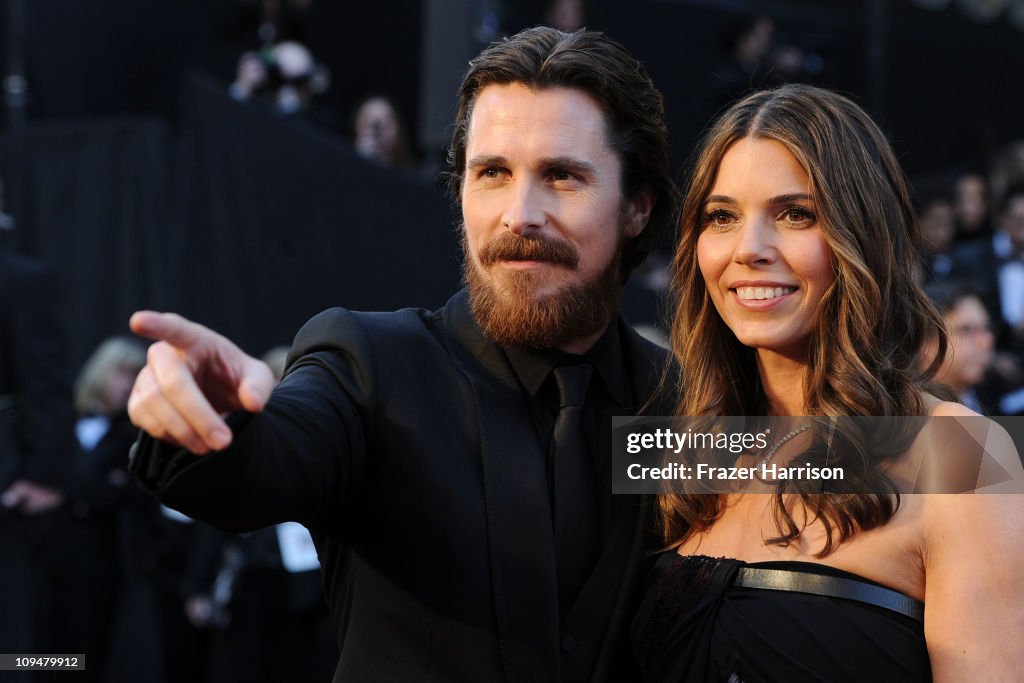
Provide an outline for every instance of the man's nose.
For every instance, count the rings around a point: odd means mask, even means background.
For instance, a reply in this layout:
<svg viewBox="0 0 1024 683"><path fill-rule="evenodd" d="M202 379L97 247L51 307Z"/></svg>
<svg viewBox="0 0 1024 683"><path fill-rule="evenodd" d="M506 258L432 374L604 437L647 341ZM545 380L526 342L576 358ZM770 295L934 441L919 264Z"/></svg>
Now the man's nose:
<svg viewBox="0 0 1024 683"><path fill-rule="evenodd" d="M532 231L541 229L547 223L547 214L544 193L536 184L526 180L515 181L509 189L508 200L502 216L503 226L513 233L519 235Z"/></svg>

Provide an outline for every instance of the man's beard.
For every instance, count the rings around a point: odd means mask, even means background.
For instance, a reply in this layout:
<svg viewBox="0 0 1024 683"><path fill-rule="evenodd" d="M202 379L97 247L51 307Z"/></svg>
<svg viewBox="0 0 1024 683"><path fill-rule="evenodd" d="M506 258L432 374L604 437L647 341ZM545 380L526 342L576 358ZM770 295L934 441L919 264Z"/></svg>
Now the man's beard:
<svg viewBox="0 0 1024 683"><path fill-rule="evenodd" d="M506 232L485 245L479 253L480 267L474 265L463 230L463 280L469 291L471 309L474 317L487 337L501 345L537 348L556 348L592 335L606 326L616 313L621 289L620 276L621 244L606 268L591 280L563 285L554 293L538 298L536 292L546 278L544 274L507 269L501 275L486 279L481 271L502 260L538 260L576 270L579 259L577 251L568 243L537 235L519 236Z"/></svg>

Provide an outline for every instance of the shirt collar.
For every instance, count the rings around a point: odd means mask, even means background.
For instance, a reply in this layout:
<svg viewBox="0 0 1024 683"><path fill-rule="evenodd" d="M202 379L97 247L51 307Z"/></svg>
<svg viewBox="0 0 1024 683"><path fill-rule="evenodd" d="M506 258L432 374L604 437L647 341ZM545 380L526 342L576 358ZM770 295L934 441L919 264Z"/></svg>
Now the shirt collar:
<svg viewBox="0 0 1024 683"><path fill-rule="evenodd" d="M623 364L621 340L617 320L613 320L592 348L580 356L566 353L558 349L532 349L521 347L501 347L520 382L532 398L536 397L548 376L554 368L560 365L570 365L585 362L590 363L601 377L611 396L621 406L626 406L626 380Z"/></svg>

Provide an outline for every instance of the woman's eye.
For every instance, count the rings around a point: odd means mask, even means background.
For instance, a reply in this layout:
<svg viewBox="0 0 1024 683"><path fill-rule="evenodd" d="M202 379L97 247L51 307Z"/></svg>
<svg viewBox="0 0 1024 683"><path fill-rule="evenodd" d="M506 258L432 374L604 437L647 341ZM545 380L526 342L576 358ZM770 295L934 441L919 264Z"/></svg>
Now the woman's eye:
<svg viewBox="0 0 1024 683"><path fill-rule="evenodd" d="M707 213L705 217L705 225L715 227L721 227L726 226L733 222L733 217L730 213L723 210L715 210Z"/></svg>
<svg viewBox="0 0 1024 683"><path fill-rule="evenodd" d="M798 225L807 225L815 223L815 215L808 210L802 207L792 207L785 210L782 215L782 219L788 223Z"/></svg>

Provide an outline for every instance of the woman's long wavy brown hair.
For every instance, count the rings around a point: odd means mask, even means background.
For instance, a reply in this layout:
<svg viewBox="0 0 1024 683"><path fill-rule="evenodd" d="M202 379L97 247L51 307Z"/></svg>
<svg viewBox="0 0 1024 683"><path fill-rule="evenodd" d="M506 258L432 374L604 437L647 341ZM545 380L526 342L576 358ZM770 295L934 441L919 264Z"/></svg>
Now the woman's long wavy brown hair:
<svg viewBox="0 0 1024 683"><path fill-rule="evenodd" d="M682 389L677 411L680 416L766 416L768 408L759 378L754 350L741 344L719 316L711 300L697 263L697 243L702 227L705 200L711 191L721 159L734 142L747 138L778 140L793 154L808 174L822 232L832 250L835 281L821 301L819 323L810 341L804 401L809 416L924 416L922 393L939 364L920 372L917 353L925 338L938 337L941 359L947 345L942 321L914 277L919 237L906 179L885 136L861 108L843 95L811 86L791 84L749 95L732 106L708 130L692 167L680 222L680 241L673 263L673 289L679 303L671 331L671 344L679 366L678 386ZM810 519L823 521L827 538L822 557L859 530L867 530L886 523L899 507L899 496L892 482L874 466L893 452L862 441L851 449L866 465L843 496L796 492ZM659 502L661 529L665 543L670 547L707 528L723 513L722 495L679 493L662 495ZM773 512L780 535L766 542L786 545L802 533L789 511L782 486L776 489Z"/></svg>

